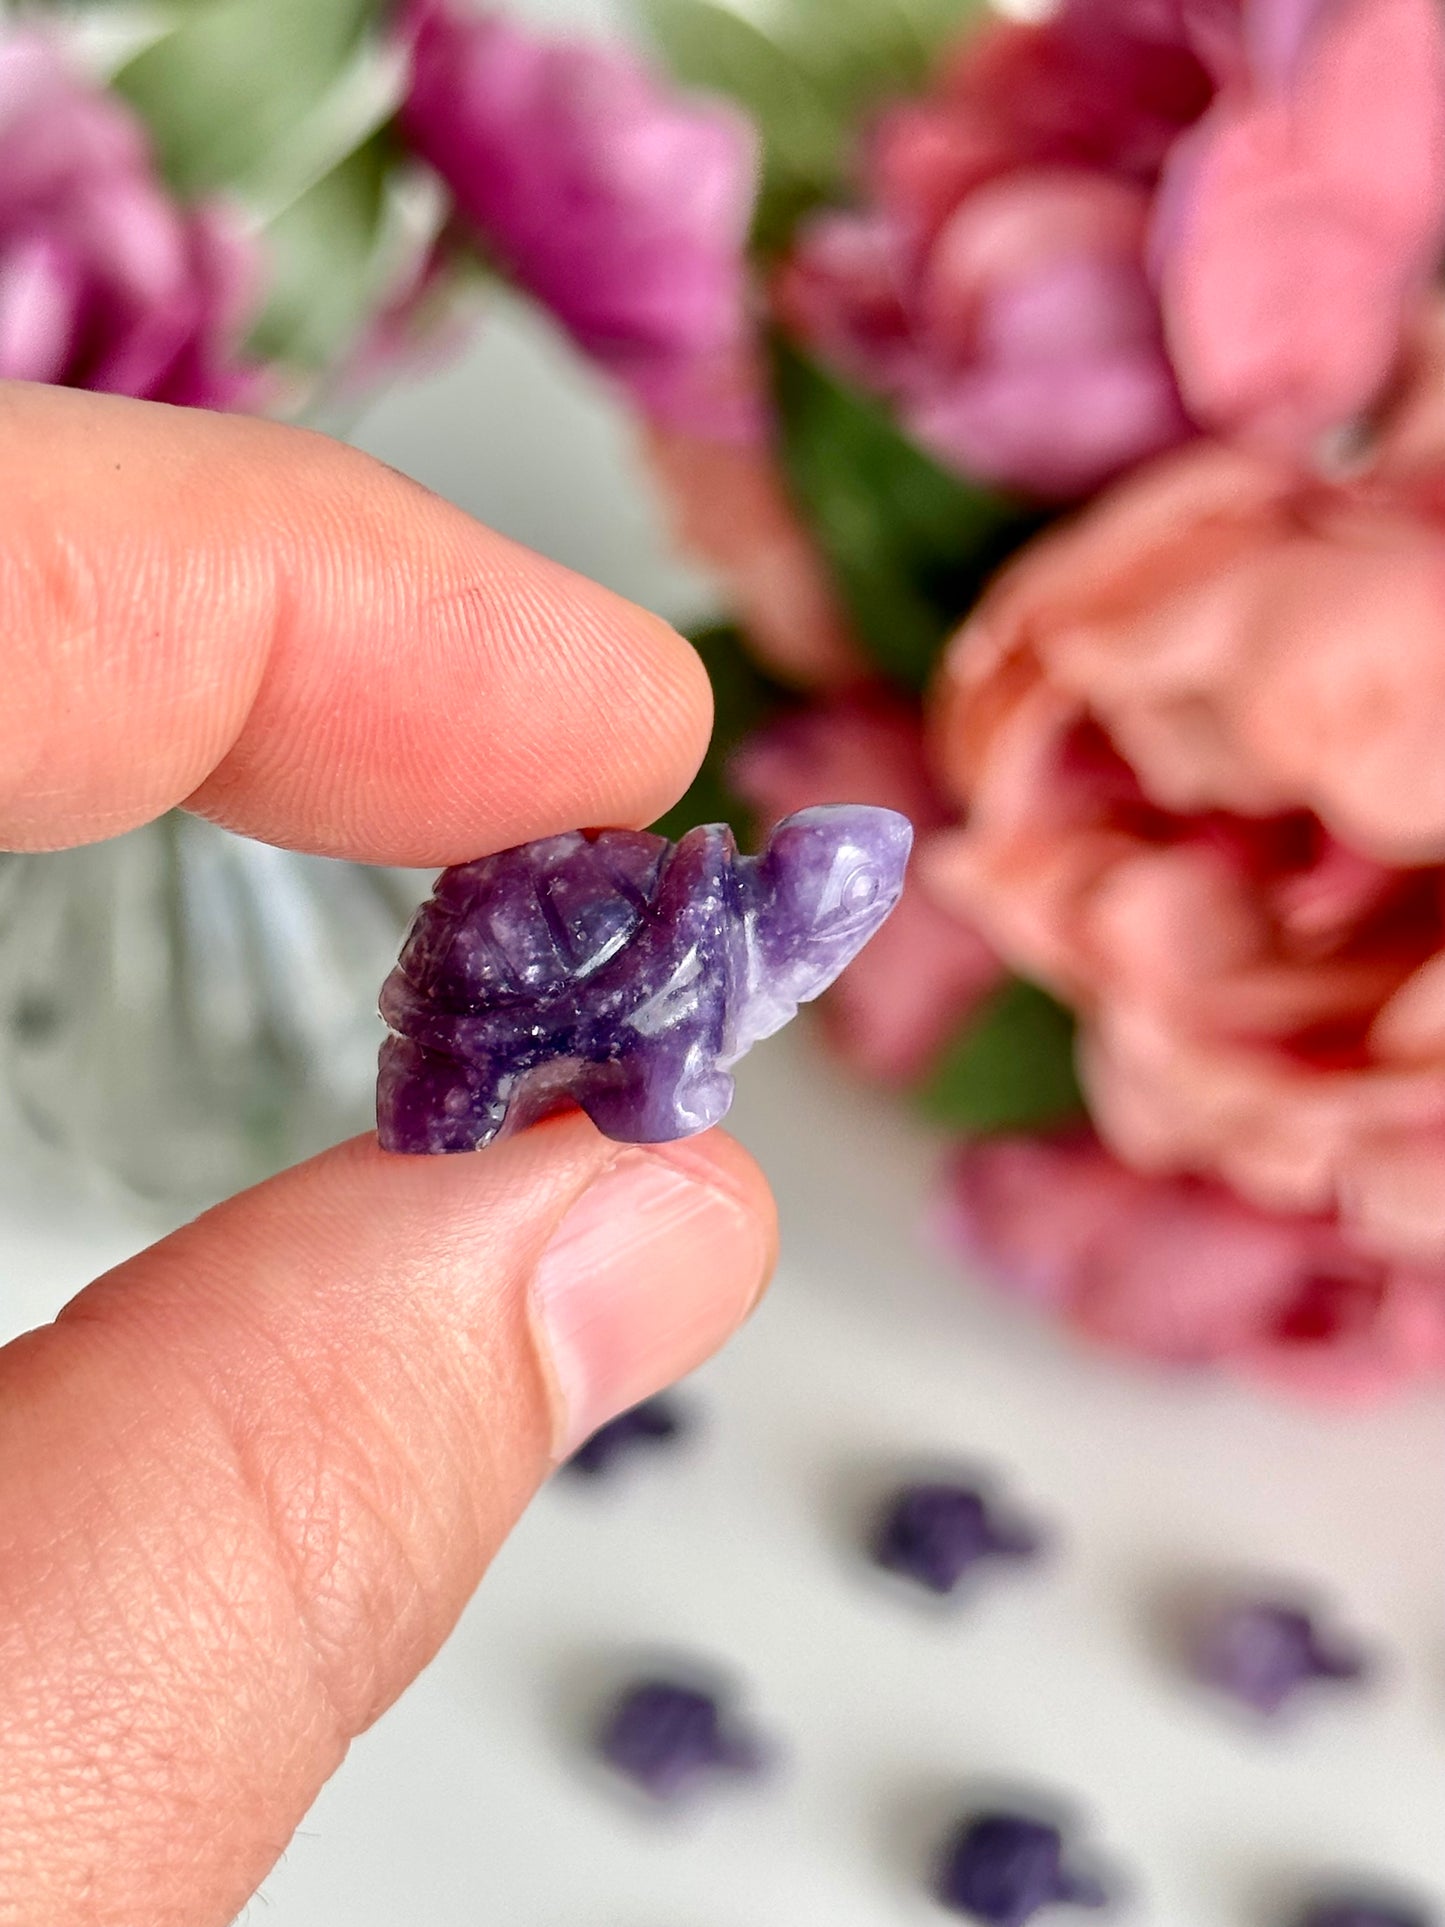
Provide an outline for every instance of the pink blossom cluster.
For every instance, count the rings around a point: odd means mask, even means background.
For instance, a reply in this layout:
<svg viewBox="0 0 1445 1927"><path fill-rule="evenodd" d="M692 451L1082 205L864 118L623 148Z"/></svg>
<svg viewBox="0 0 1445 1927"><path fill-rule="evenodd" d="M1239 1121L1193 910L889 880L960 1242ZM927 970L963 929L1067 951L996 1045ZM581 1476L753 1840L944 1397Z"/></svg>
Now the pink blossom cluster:
<svg viewBox="0 0 1445 1927"><path fill-rule="evenodd" d="M759 172L756 134L733 108L677 91L626 55L536 36L465 0L404 0L391 17L408 70L399 130L451 197L442 250L478 249L535 298L636 402L685 538L721 570L759 655L815 701L734 759L735 784L762 819L828 800L877 801L915 818L921 853L899 916L832 996L828 1024L858 1069L897 1086L918 1080L1008 974L1041 983L1075 1011L1090 1128L1076 1137L984 1140L958 1150L948 1189L951 1232L1020 1293L1093 1336L1178 1365L1225 1361L1277 1383L1353 1396L1445 1371L1445 300L1432 288L1445 248L1445 31L1436 0L1062 0L1042 25L993 20L951 53L924 98L894 103L863 135L851 202L806 217L769 282L772 319L955 470L1072 511L1019 551L950 643L922 713L872 680L839 589L770 450L750 230ZM0 374L209 407L264 406L271 382L244 345L270 273L265 236L169 187L134 111L79 73L55 35L26 26L0 37ZM407 288L383 307L388 339L414 299Z"/></svg>
<svg viewBox="0 0 1445 1927"><path fill-rule="evenodd" d="M729 105L681 94L629 57L606 48L540 36L463 0L404 0L390 21L410 70L398 126L413 155L436 171L451 194L456 219L440 250L382 293L355 349L357 370L375 371L410 343L415 312L432 301L441 260L458 248L478 249L557 316L586 354L623 385L651 419L721 440L755 440L761 419L751 354L746 247L757 183L757 139L744 117ZM196 206L176 194L161 175L148 128L123 98L87 77L61 31L19 25L0 35L0 377L48 381L215 409L263 406L285 390L244 351L245 335L263 307L274 268L267 237L221 197Z"/></svg>
<svg viewBox="0 0 1445 1927"><path fill-rule="evenodd" d="M239 340L259 287L259 261L231 213L220 206L187 207L176 202L159 177L145 131L128 108L79 74L48 35L26 27L0 37L0 377L100 389L138 398L217 408L243 406L259 397L258 371L242 354Z"/></svg>
<svg viewBox="0 0 1445 1927"><path fill-rule="evenodd" d="M855 206L821 214L805 226L779 279L779 308L792 331L846 372L891 400L910 429L943 459L972 475L1047 498L1073 500L1199 431L1224 432L1305 454L1370 408L1395 369L1403 314L1432 271L1445 217L1445 27L1430 0L1067 0L1044 25L999 24L969 39L930 97L888 112L865 147Z"/></svg>
<svg viewBox="0 0 1445 1927"><path fill-rule="evenodd" d="M1445 1372L1445 300L1432 286L1445 252L1445 32L1433 0L1069 0L1041 27L997 23L965 41L927 98L890 109L865 143L855 204L808 220L778 278L777 303L788 328L846 378L887 398L903 427L967 475L1087 507L1023 547L947 649L911 751L891 700L869 696L865 654L827 646L816 593L779 641L758 630L776 672L821 690L810 711L741 758L743 787L765 813L884 783L900 807L907 757L924 834L904 916L831 1015L855 1065L897 1079L917 1074L1001 971L1042 983L1078 1014L1078 1063L1091 1125L1076 1136L980 1139L955 1152L944 1217L956 1245L1017 1293L1093 1338L1177 1366L1224 1362L1272 1384L1352 1399ZM817 568L779 507L774 554L789 531L797 581Z"/></svg>

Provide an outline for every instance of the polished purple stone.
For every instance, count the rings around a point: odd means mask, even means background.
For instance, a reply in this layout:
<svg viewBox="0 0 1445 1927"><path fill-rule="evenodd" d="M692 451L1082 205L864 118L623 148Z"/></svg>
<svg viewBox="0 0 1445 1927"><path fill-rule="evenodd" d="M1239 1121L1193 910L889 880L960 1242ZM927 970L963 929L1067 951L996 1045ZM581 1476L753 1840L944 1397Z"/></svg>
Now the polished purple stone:
<svg viewBox="0 0 1445 1927"><path fill-rule="evenodd" d="M671 1440L685 1429L683 1421L672 1405L664 1399L656 1398L625 1412L592 1434L565 1464L565 1471L588 1477L598 1477L610 1471L619 1458L626 1458L637 1445L653 1445Z"/></svg>
<svg viewBox="0 0 1445 1927"><path fill-rule="evenodd" d="M966 1574L985 1562L1030 1560L1044 1549L1041 1535L1015 1521L999 1518L979 1490L961 1485L931 1483L906 1486L889 1503L881 1519L873 1543L873 1556L878 1565L914 1580L935 1593L952 1593Z"/></svg>
<svg viewBox="0 0 1445 1927"><path fill-rule="evenodd" d="M948 1844L940 1866L936 1892L945 1906L991 1927L1024 1927L1041 1911L1056 1904L1092 1908L1104 1906L1108 1898L1098 1882L1066 1867L1062 1835L1056 1828L1026 1816L1001 1811L976 1814L965 1821Z"/></svg>
<svg viewBox="0 0 1445 1927"><path fill-rule="evenodd" d="M1320 1900L1308 1906L1298 1920L1297 1927L1432 1927L1431 1918L1424 1912L1408 1907L1348 1897Z"/></svg>
<svg viewBox="0 0 1445 1927"><path fill-rule="evenodd" d="M676 843L639 831L570 832L448 870L420 911L380 1002L393 1034L382 1048L378 1098L378 1130L385 1149L413 1154L475 1150L566 1105L577 1103L606 1135L625 1142L666 1142L706 1130L725 1116L734 1095L730 1067L828 987L885 920L900 896L913 835L907 819L890 810L850 805L808 809L778 825L760 856L742 857L726 826L699 826Z"/></svg>
<svg viewBox="0 0 1445 1927"><path fill-rule="evenodd" d="M716 1699L706 1693L671 1681L656 1679L637 1682L624 1692L609 1714L598 1741L599 1754L614 1770L653 1798L666 1802L688 1794L709 1779L722 1774L753 1771L761 1762L760 1750L749 1737L730 1728Z"/></svg>
<svg viewBox="0 0 1445 1927"><path fill-rule="evenodd" d="M1352 1683L1363 1679L1369 1668L1364 1654L1355 1644L1322 1634L1311 1615L1302 1608L1263 1600L1233 1600L1216 1609L1198 1628L1192 1656L1194 1672L1203 1682L1265 1716L1277 1716L1302 1689L1316 1682Z"/></svg>

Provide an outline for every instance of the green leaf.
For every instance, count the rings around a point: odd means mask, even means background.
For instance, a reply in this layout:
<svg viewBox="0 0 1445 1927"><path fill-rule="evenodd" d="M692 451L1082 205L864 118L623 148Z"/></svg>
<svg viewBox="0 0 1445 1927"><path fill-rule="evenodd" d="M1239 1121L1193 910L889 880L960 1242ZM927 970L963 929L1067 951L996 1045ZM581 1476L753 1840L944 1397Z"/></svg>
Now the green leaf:
<svg viewBox="0 0 1445 1927"><path fill-rule="evenodd" d="M842 180L870 110L889 97L914 93L924 84L941 48L984 8L984 0L639 0L645 23L679 77L687 83L730 94L749 112L763 135L765 170L758 231L765 246L780 242L802 208L832 192Z"/></svg>
<svg viewBox="0 0 1445 1927"><path fill-rule="evenodd" d="M942 646L969 610L995 567L1037 529L1042 518L1017 500L949 473L903 434L882 405L851 390L786 343L778 342L773 356L783 464L795 501L827 558L856 632L883 673L916 691L926 683Z"/></svg>
<svg viewBox="0 0 1445 1927"><path fill-rule="evenodd" d="M746 839L750 812L728 785L726 771L728 760L744 739L796 703L796 699L764 675L747 656L740 633L732 627L720 626L696 633L691 639L707 669L714 693L715 715L713 734L701 770L685 797L652 827L658 833L675 839L698 823L728 822Z"/></svg>
<svg viewBox="0 0 1445 1927"><path fill-rule="evenodd" d="M353 344L376 307L387 261L388 183L393 157L389 140L377 136L326 175L269 226L264 235L269 271L267 305L251 336L250 347L262 357L320 371L333 365Z"/></svg>
<svg viewBox="0 0 1445 1927"><path fill-rule="evenodd" d="M1014 980L993 996L966 1027L917 1096L918 1105L931 1121L971 1136L1037 1130L1078 1120L1086 1113L1074 1061L1076 1022L1073 1014L1044 991L1022 980Z"/></svg>
<svg viewBox="0 0 1445 1927"><path fill-rule="evenodd" d="M261 203L300 189L335 164L390 115L399 82L389 58L367 36L381 16L383 0L213 0L211 5L188 8L169 32L122 67L112 83L147 120L168 179L182 193L199 194L225 187Z"/></svg>

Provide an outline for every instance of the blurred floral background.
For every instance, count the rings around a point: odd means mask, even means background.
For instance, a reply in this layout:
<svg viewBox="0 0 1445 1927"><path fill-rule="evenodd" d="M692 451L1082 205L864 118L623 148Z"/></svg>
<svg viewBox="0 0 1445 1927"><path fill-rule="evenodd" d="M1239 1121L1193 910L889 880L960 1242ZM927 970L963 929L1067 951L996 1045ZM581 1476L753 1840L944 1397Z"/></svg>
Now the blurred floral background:
<svg viewBox="0 0 1445 1927"><path fill-rule="evenodd" d="M954 1145L942 1182L950 1234L1007 1288L1093 1337L1176 1365L1220 1362L1293 1391L1360 1398L1445 1369L1444 684L1445 327L1437 285L1445 239L1445 28L1434 0L1068 0L1028 22L970 0L830 1L637 0L652 58L451 0L185 0L144 8L84 1L12 8L0 48L0 374L342 426L367 395L456 353L504 282L534 301L626 398L681 551L713 572L718 622L699 637L719 695L713 759L668 826L723 815L747 832L804 803L850 798L906 808L924 833L905 911L832 995L826 1034L854 1070L918 1104ZM363 1105L374 1037L367 991L414 884L244 856L189 823L65 859L8 859L0 880L8 1080L31 1120L144 1190L210 1192L333 1136ZM60 1064L92 1091L80 1125L46 1105ZM115 1122L141 1077L150 1127L142 1149ZM58 967L77 916L90 919L85 968ZM131 1014L129 1053L106 1042L117 1001ZM49 948L16 929L38 903Z"/></svg>

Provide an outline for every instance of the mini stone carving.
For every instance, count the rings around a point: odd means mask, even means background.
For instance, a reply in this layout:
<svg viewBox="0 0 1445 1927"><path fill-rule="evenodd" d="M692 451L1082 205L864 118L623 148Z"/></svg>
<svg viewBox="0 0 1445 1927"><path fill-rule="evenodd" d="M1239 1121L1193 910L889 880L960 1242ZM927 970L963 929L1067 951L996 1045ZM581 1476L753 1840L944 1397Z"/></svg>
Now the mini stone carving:
<svg viewBox="0 0 1445 1927"><path fill-rule="evenodd" d="M754 1044L784 1027L802 1003L821 995L882 924L900 897L913 833L906 817L881 808L847 805L808 809L778 824L760 856L742 856L726 826L696 827L675 844L643 831L570 832L447 870L421 910L380 1001L393 1035L382 1048L377 1120L383 1148L408 1154L471 1151L573 1102L608 1136L626 1142L666 1142L707 1130L727 1113L735 1090L729 1070Z"/></svg>

